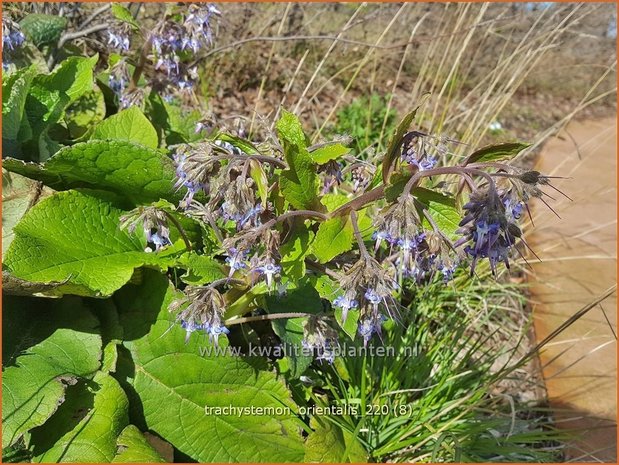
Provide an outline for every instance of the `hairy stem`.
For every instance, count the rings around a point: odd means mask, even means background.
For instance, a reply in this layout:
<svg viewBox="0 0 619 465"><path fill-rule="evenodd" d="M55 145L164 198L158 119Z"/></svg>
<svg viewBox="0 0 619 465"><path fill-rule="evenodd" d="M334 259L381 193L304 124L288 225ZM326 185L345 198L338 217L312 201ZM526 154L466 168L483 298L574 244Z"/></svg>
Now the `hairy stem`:
<svg viewBox="0 0 619 465"><path fill-rule="evenodd" d="M352 210L350 216L353 227L355 237L358 244L361 256L365 259L369 259L371 258L366 247L359 229L358 223L358 219L356 211Z"/></svg>
<svg viewBox="0 0 619 465"><path fill-rule="evenodd" d="M280 319L301 318L311 316L307 313L279 313L277 314L270 314L255 316L237 318L225 320L225 326L229 326L247 323L258 321L264 321Z"/></svg>
<svg viewBox="0 0 619 465"><path fill-rule="evenodd" d="M164 210L163 210L167 218L172 222L179 232L184 242L188 252L192 250L191 242L190 242L185 230L184 229L178 220L170 213Z"/></svg>

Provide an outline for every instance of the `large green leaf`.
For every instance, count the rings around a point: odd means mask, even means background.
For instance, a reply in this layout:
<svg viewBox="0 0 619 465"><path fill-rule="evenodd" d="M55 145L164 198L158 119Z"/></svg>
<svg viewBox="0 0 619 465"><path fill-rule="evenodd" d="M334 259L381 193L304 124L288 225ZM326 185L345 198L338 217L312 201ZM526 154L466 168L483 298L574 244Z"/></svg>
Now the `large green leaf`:
<svg viewBox="0 0 619 465"><path fill-rule="evenodd" d="M182 198L182 192L174 192L174 168L172 160L159 151L125 141L107 141L93 140L62 149L47 162L41 165L12 159L4 160L3 167L8 170L38 180L57 190L85 187L112 191L128 199L134 204L149 203L163 198L175 202Z"/></svg>
<svg viewBox="0 0 619 465"><path fill-rule="evenodd" d="M277 123L277 130L284 149L284 154L289 168L283 171L280 177L280 188L285 199L294 207L298 209L311 209L319 207L318 200L319 178L316 172L316 166L307 150L306 139L298 118L290 112L283 111L283 115Z"/></svg>
<svg viewBox="0 0 619 465"><path fill-rule="evenodd" d="M31 209L14 229L15 237L6 255L5 266L15 277L37 282L59 281L66 283L54 289L54 293L70 293L88 296L108 296L129 281L135 269L144 265L167 266L168 260L157 253L144 253L145 245L142 240L119 229L119 217L123 212L110 201L75 191L69 191L56 194L44 200Z"/></svg>
<svg viewBox="0 0 619 465"><path fill-rule="evenodd" d="M337 425L329 421L312 419L312 427L316 430L307 437L304 461L310 463L363 463L367 462L367 453L359 441L352 433L343 430Z"/></svg>
<svg viewBox="0 0 619 465"><path fill-rule="evenodd" d="M118 382L111 375L98 371L90 383L80 382L67 389L65 401L54 415L42 426L31 432L31 442L34 446L34 462L52 463L57 462L110 463L115 456L117 449L117 438L128 424L128 398Z"/></svg>
<svg viewBox="0 0 619 465"><path fill-rule="evenodd" d="M185 331L178 325L173 325L167 306L176 295L165 276L146 270L142 286L128 285L116 294L114 298L120 311L120 316L135 368L133 386L139 398L147 427L193 459L202 462L297 462L303 459L303 444L299 428L301 424L294 415L295 408L285 384L272 373L261 371L243 359L225 354L201 353L201 349L212 347L205 335L193 334L185 345ZM215 408L231 408L247 408L241 412L216 412ZM264 409L259 413L250 414L252 409Z"/></svg>
<svg viewBox="0 0 619 465"><path fill-rule="evenodd" d="M470 155L465 161L464 165L467 165L471 163L490 162L510 159L514 157L523 150L530 146L530 144L520 143L502 143L499 144L487 146L477 150Z"/></svg>
<svg viewBox="0 0 619 465"><path fill-rule="evenodd" d="M342 253L351 250L353 243L354 231L350 217L347 215L343 217L338 216L321 223L317 232L316 237L312 245L312 252L321 263L325 263Z"/></svg>
<svg viewBox="0 0 619 465"><path fill-rule="evenodd" d="M95 129L91 139L113 140L120 140L132 142L154 149L158 147L158 137L155 129L138 107L132 107L118 113L106 119L98 125Z"/></svg>
<svg viewBox="0 0 619 465"><path fill-rule="evenodd" d="M112 463L161 463L166 462L161 457L148 442L138 428L133 425L128 425L121 433L117 441L117 454L112 461Z"/></svg>
<svg viewBox="0 0 619 465"><path fill-rule="evenodd" d="M65 60L49 75L38 75L33 79L26 98L25 111L30 128L29 137L20 139L24 144L22 151L30 160L43 161L49 158L60 146L51 139L48 133L51 127L63 117L65 109L93 88L93 69L98 59L98 54L90 58L84 57L71 57ZM18 152L12 155L20 155Z"/></svg>
<svg viewBox="0 0 619 465"><path fill-rule="evenodd" d="M38 47L48 44L53 44L58 41L68 22L66 18L61 16L44 14L33 13L26 16L20 22L20 27L27 37L31 41Z"/></svg>
<svg viewBox="0 0 619 465"><path fill-rule="evenodd" d="M101 336L97 333L98 320L82 306L79 298L69 298L60 300L4 297L3 313L7 316L3 329L14 341L11 348L13 354L5 353L4 364L11 363L2 373L2 420L3 448L16 442L25 432L44 423L63 402L66 385L77 378L91 376L99 368L101 352ZM40 341L30 347L22 347L25 337L32 341ZM8 359L21 349L25 351L13 361ZM33 314L31 310L36 308L39 313Z"/></svg>

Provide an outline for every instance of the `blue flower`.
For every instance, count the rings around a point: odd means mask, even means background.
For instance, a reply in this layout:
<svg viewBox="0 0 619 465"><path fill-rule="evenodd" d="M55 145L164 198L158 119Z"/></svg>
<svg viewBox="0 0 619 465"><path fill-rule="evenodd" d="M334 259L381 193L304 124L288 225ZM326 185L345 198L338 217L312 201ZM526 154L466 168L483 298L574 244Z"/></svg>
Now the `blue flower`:
<svg viewBox="0 0 619 465"><path fill-rule="evenodd" d="M372 239L375 240L375 251L379 251L380 246L383 241L392 242L394 239L388 231L384 230L376 230L372 235Z"/></svg>
<svg viewBox="0 0 619 465"><path fill-rule="evenodd" d="M128 51L130 47L130 40L128 36L120 32L109 30L108 33L108 45L110 45L114 48L118 49L122 51Z"/></svg>
<svg viewBox="0 0 619 465"><path fill-rule="evenodd" d="M364 296L367 300L375 306L379 305L382 301L382 297L374 290L370 288L368 288L365 293Z"/></svg>
<svg viewBox="0 0 619 465"><path fill-rule="evenodd" d="M363 338L364 344L364 348L375 333L380 336L382 329L382 324L384 320L383 316L379 314L374 313L366 318L360 319L358 326L358 332Z"/></svg>
<svg viewBox="0 0 619 465"><path fill-rule="evenodd" d="M235 248L230 248L228 251L228 256L225 261L230 267L229 277L231 277L234 273L236 271L247 268L248 265L245 261L247 257L248 253L247 251L240 251Z"/></svg>
<svg viewBox="0 0 619 465"><path fill-rule="evenodd" d="M147 240L155 245L155 250L158 251L164 247L172 244L169 237L169 231L165 232L163 231L159 231L151 234L150 231L147 235Z"/></svg>
<svg viewBox="0 0 619 465"><path fill-rule="evenodd" d="M347 298L345 295L337 297L333 302L333 305L342 309L342 322L346 322L348 311L354 308L358 308L358 301L352 298Z"/></svg>
<svg viewBox="0 0 619 465"><path fill-rule="evenodd" d="M275 276L281 271L281 267L269 261L263 265L256 267L255 271L266 277L267 285L268 289L272 289L273 281Z"/></svg>

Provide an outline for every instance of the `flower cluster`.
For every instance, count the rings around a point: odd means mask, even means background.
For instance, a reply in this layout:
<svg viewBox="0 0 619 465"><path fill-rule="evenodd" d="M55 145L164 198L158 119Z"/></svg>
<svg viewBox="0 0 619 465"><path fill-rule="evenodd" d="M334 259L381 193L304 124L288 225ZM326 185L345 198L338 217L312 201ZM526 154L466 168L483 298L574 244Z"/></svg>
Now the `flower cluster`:
<svg viewBox="0 0 619 465"><path fill-rule="evenodd" d="M187 91L194 87L198 79L197 68L188 63L187 57L195 55L200 51L211 46L213 42L212 20L214 16L220 16L219 10L212 4L190 4L186 10L177 15L171 16L164 20L152 35L150 39L151 47L150 59L154 65L155 74L152 85L166 97L170 97L177 91Z"/></svg>
<svg viewBox="0 0 619 465"><path fill-rule="evenodd" d="M22 46L25 40L25 36L21 31L18 24L6 17L3 17L2 22L2 46L3 70L7 70L11 62L11 57L14 52Z"/></svg>
<svg viewBox="0 0 619 465"><path fill-rule="evenodd" d="M131 30L129 25L125 23L118 24L114 24L107 32L107 44L112 48L117 50L122 53L123 52L127 52L130 50L131 40Z"/></svg>
<svg viewBox="0 0 619 465"><path fill-rule="evenodd" d="M436 144L432 144L430 141L432 138L426 134L416 131L411 131L404 136L401 152L401 159L414 167L420 171L428 170L434 168L438 162L438 157L430 154L428 149L435 152L439 156L445 155L447 148L445 144L440 138Z"/></svg>
<svg viewBox="0 0 619 465"><path fill-rule="evenodd" d="M155 247L155 252L171 244L170 235L170 231L168 225L168 217L164 211L154 206L140 206L120 218L120 225L121 229L125 229L130 233L134 233L139 224L142 227L148 244L146 251L152 251L151 245Z"/></svg>
<svg viewBox="0 0 619 465"><path fill-rule="evenodd" d="M400 199L388 209L373 236L376 253L385 243L396 267L398 275L403 278L412 278L416 283L421 283L433 278L438 273L442 274L444 283L451 280L459 261L458 257L454 257L448 240L437 231L424 231L413 196L407 195Z"/></svg>
<svg viewBox="0 0 619 465"><path fill-rule="evenodd" d="M183 297L175 300L169 305L169 311L173 313L177 313L176 320L186 332L186 343L192 332L199 331L203 331L208 334L211 342L217 345L220 334L228 334L229 330L225 326L222 321L225 309L225 301L220 293L213 285L200 287L188 286L184 291Z"/></svg>
<svg viewBox="0 0 619 465"><path fill-rule="evenodd" d="M164 99L169 100L179 93L186 93L194 88L199 79L196 63L200 51L213 45L213 19L221 14L213 4L190 4L167 14L155 27L154 30L143 34L146 40L140 53L142 57L137 61L135 77L136 81L143 73L146 80L146 88L156 90ZM108 46L124 57L110 69L109 86L118 95L120 108L127 108L133 105L143 105L145 89L136 89L137 82L129 86L129 76L125 59L131 48L132 31L131 26L125 23L117 22L110 27L106 37Z"/></svg>
<svg viewBox="0 0 619 465"><path fill-rule="evenodd" d="M342 309L342 321L345 322L351 309L359 309L358 331L366 345L374 334L381 334L382 323L388 318L394 318L398 313L392 294L397 285L380 264L373 258L368 255L363 256L351 267L341 279L341 287L344 295L339 296L334 300L333 305Z"/></svg>
<svg viewBox="0 0 619 465"><path fill-rule="evenodd" d="M333 364L338 346L338 336L337 332L329 323L325 317L316 315L311 315L304 323L303 331L304 335L302 342L303 347L314 352L316 360L321 361L326 361Z"/></svg>
<svg viewBox="0 0 619 465"><path fill-rule="evenodd" d="M491 268L495 274L497 264L503 262L509 268L508 258L510 249L515 245L517 238L521 236L520 228L514 222L510 220L507 214L506 204L511 205L509 198L502 199L493 186L484 189L480 189L472 193L468 202L463 207L466 213L460 224L461 228L458 232L464 236L455 245L467 244L463 250L472 257L471 270L473 274L477 261L481 258L488 258ZM513 218L514 208L509 208L510 214Z"/></svg>

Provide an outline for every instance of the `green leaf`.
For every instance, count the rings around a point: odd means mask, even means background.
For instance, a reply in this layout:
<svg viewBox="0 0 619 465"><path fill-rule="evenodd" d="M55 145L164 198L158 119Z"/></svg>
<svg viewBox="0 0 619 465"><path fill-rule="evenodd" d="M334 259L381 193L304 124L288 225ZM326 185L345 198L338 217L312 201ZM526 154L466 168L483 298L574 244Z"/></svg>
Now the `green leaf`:
<svg viewBox="0 0 619 465"><path fill-rule="evenodd" d="M455 206L455 202L454 198L446 196L440 193L427 189L418 187L413 190L413 194L417 201L421 202L428 212L439 229L449 238L453 240L457 238L456 230L459 228L459 223L461 219L461 215ZM422 215L422 223L426 229L432 229L432 226L426 218Z"/></svg>
<svg viewBox="0 0 619 465"><path fill-rule="evenodd" d="M17 139L22 123L26 101L31 83L36 73L34 65L17 71L4 80L2 94L3 105L2 112L2 139L13 140Z"/></svg>
<svg viewBox="0 0 619 465"><path fill-rule="evenodd" d="M91 139L111 140L120 140L132 142L154 149L158 148L158 139L156 130L138 107L132 107L118 113L106 119L98 125L95 129Z"/></svg>
<svg viewBox="0 0 619 465"><path fill-rule="evenodd" d="M19 24L22 30L29 40L39 47L43 45L57 43L68 22L66 18L54 15L31 13L21 20Z"/></svg>
<svg viewBox="0 0 619 465"><path fill-rule="evenodd" d="M305 276L306 270L305 259L310 252L310 246L314 239L314 233L303 226L297 226L287 241L282 245L280 250L281 258L280 262L284 275L294 280L298 280Z"/></svg>
<svg viewBox="0 0 619 465"><path fill-rule="evenodd" d="M255 160L250 160L250 174L254 182L258 192L263 207L266 208L268 200L268 188L269 186L268 179L265 172L260 163Z"/></svg>
<svg viewBox="0 0 619 465"><path fill-rule="evenodd" d="M383 182L387 184L395 163L400 155L401 146L405 135L407 133L410 126L415 117L419 107L417 107L406 115L399 124L394 133L388 145L387 150L382 163L382 170Z"/></svg>
<svg viewBox="0 0 619 465"><path fill-rule="evenodd" d="M135 268L145 265L167 267L169 260L156 253L145 253L143 241L119 229L119 218L123 211L115 207L112 202L74 191L69 191L56 194L44 200L31 209L14 229L15 238L6 255L5 266L15 277L37 282L61 281L65 283L54 290L54 294L63 292L87 296L108 296L130 280Z"/></svg>
<svg viewBox="0 0 619 465"><path fill-rule="evenodd" d="M30 129L28 139L20 138L23 143L22 152L28 155L30 160L43 161L47 159L58 150L59 145L51 139L48 133L51 127L62 118L67 107L93 88L93 69L97 62L98 54L91 58L79 57L71 57L65 60L50 75L38 75L33 79L26 99L25 112Z"/></svg>
<svg viewBox="0 0 619 465"><path fill-rule="evenodd" d="M305 446L305 453L304 462L309 463L363 463L367 462L368 456L366 451L362 445L354 435L350 432L343 430L337 425L332 422L324 420L317 420L313 416L311 426L316 430L308 436Z"/></svg>
<svg viewBox="0 0 619 465"><path fill-rule="evenodd" d="M455 198L447 196L438 192L420 187L417 187L412 190L412 194L422 207L426 208L436 224L448 238L453 239L457 237L456 231L459 227L461 216L455 205ZM393 202L397 200L411 176L411 174L397 173L392 176L390 185L385 190L385 199L389 202ZM427 229L432 229L431 225L425 217L420 213L423 225Z"/></svg>
<svg viewBox="0 0 619 465"><path fill-rule="evenodd" d="M81 187L108 190L126 198L135 205L156 201L162 198L177 203L182 197L183 191L175 192L174 185L175 174L172 160L161 152L128 142L94 140L65 147L44 164L25 163L11 158L4 160L3 167L8 170L43 182L54 189L61 190Z"/></svg>
<svg viewBox="0 0 619 465"><path fill-rule="evenodd" d="M146 426L194 460L202 462L297 462L303 459L303 444L299 428L301 424L287 409L295 410L295 406L283 381L270 372L260 371L243 359L226 353L201 355L200 348L211 347L206 336L195 334L185 344L185 331L178 325L173 325L167 307L176 294L164 275L146 270L142 286L128 285L114 296L120 315L135 367L134 389L140 400ZM269 408L260 414L221 412L204 408Z"/></svg>
<svg viewBox="0 0 619 465"><path fill-rule="evenodd" d="M151 446L137 427L133 425L128 425L121 433L117 441L117 453L111 463L161 463L166 462Z"/></svg>
<svg viewBox="0 0 619 465"><path fill-rule="evenodd" d="M223 271L222 266L217 260L205 255L199 255L194 252L190 252L182 255L178 263L179 267L185 267L187 271L181 278L185 283L195 285L204 285L225 277L227 276Z"/></svg>
<svg viewBox="0 0 619 465"><path fill-rule="evenodd" d="M120 21L128 24L135 30L139 30L139 26L133 17L128 9L118 3L112 3L111 10L112 8L112 13L116 19Z"/></svg>
<svg viewBox="0 0 619 465"><path fill-rule="evenodd" d="M321 165L326 163L329 161L334 160L350 152L350 148L346 147L346 146L339 142L328 144L318 148L310 152L310 155L314 162Z"/></svg>
<svg viewBox="0 0 619 465"><path fill-rule="evenodd" d="M307 318L273 319L272 326L274 331L288 348L286 354L289 360L290 376L298 379L309 366L313 360L312 356L304 354L302 345L303 335L303 325ZM276 295L267 295L265 299L266 306L270 314L294 312L313 314L319 313L323 308L320 296L308 280L292 288L288 289L286 294L282 296Z"/></svg>
<svg viewBox="0 0 619 465"><path fill-rule="evenodd" d="M32 432L31 442L34 446L35 462L53 463L58 462L82 462L86 463L109 462L115 457L117 448L117 439L122 430L128 425L128 398L118 382L111 375L98 371L90 383L81 382L67 389L66 400L49 421Z"/></svg>
<svg viewBox="0 0 619 465"><path fill-rule="evenodd" d="M297 117L291 113L284 110L282 116L276 125L281 142L284 149L284 153L289 169L284 170L280 177L280 186L283 196L295 209L314 209L318 203L319 179L316 173L316 167L307 149L305 134Z"/></svg>
<svg viewBox="0 0 619 465"><path fill-rule="evenodd" d="M98 60L98 54L91 57L70 57L65 60L49 75L41 75L37 76L33 83L33 87L38 87L50 93L55 93L66 94L70 103L75 102L79 97L92 90L94 81L93 72Z"/></svg>
<svg viewBox="0 0 619 465"><path fill-rule="evenodd" d="M465 166L472 163L479 163L488 162L511 159L523 150L530 146L530 144L519 143L505 143L487 146L477 150L470 155L466 160L464 164Z"/></svg>
<svg viewBox="0 0 619 465"><path fill-rule="evenodd" d="M350 217L347 215L343 217L338 216L321 223L317 232L316 237L312 245L312 252L321 263L327 263L338 255L352 249L353 243L354 231Z"/></svg>
<svg viewBox="0 0 619 465"><path fill-rule="evenodd" d="M197 122L202 118L201 112L196 109L188 111L183 109L179 106L164 101L158 93L151 92L148 98L147 115L150 120L157 130L160 131L162 136L165 136L165 140L168 145L183 143L194 142L203 139L203 136L195 131Z"/></svg>
<svg viewBox="0 0 619 465"><path fill-rule="evenodd" d="M3 448L16 442L24 433L37 426L41 425L52 415L63 401L66 385L77 378L91 376L99 368L101 351L101 338L97 330L99 322L81 303L78 298L69 298L60 300L4 297L4 314L13 316L19 326L19 330L10 324L4 326L5 334L10 332L22 340L27 336L30 341L39 341L29 348L17 347L16 351L24 350L23 354L16 358L13 365L8 367L3 371L2 382L2 398ZM28 311L35 308L39 313L30 315ZM5 362L12 355L4 352Z"/></svg>
<svg viewBox="0 0 619 465"><path fill-rule="evenodd" d="M75 139L84 136L93 126L102 121L106 113L106 109L103 94L97 86L92 91L85 93L66 109L64 120L71 137Z"/></svg>

